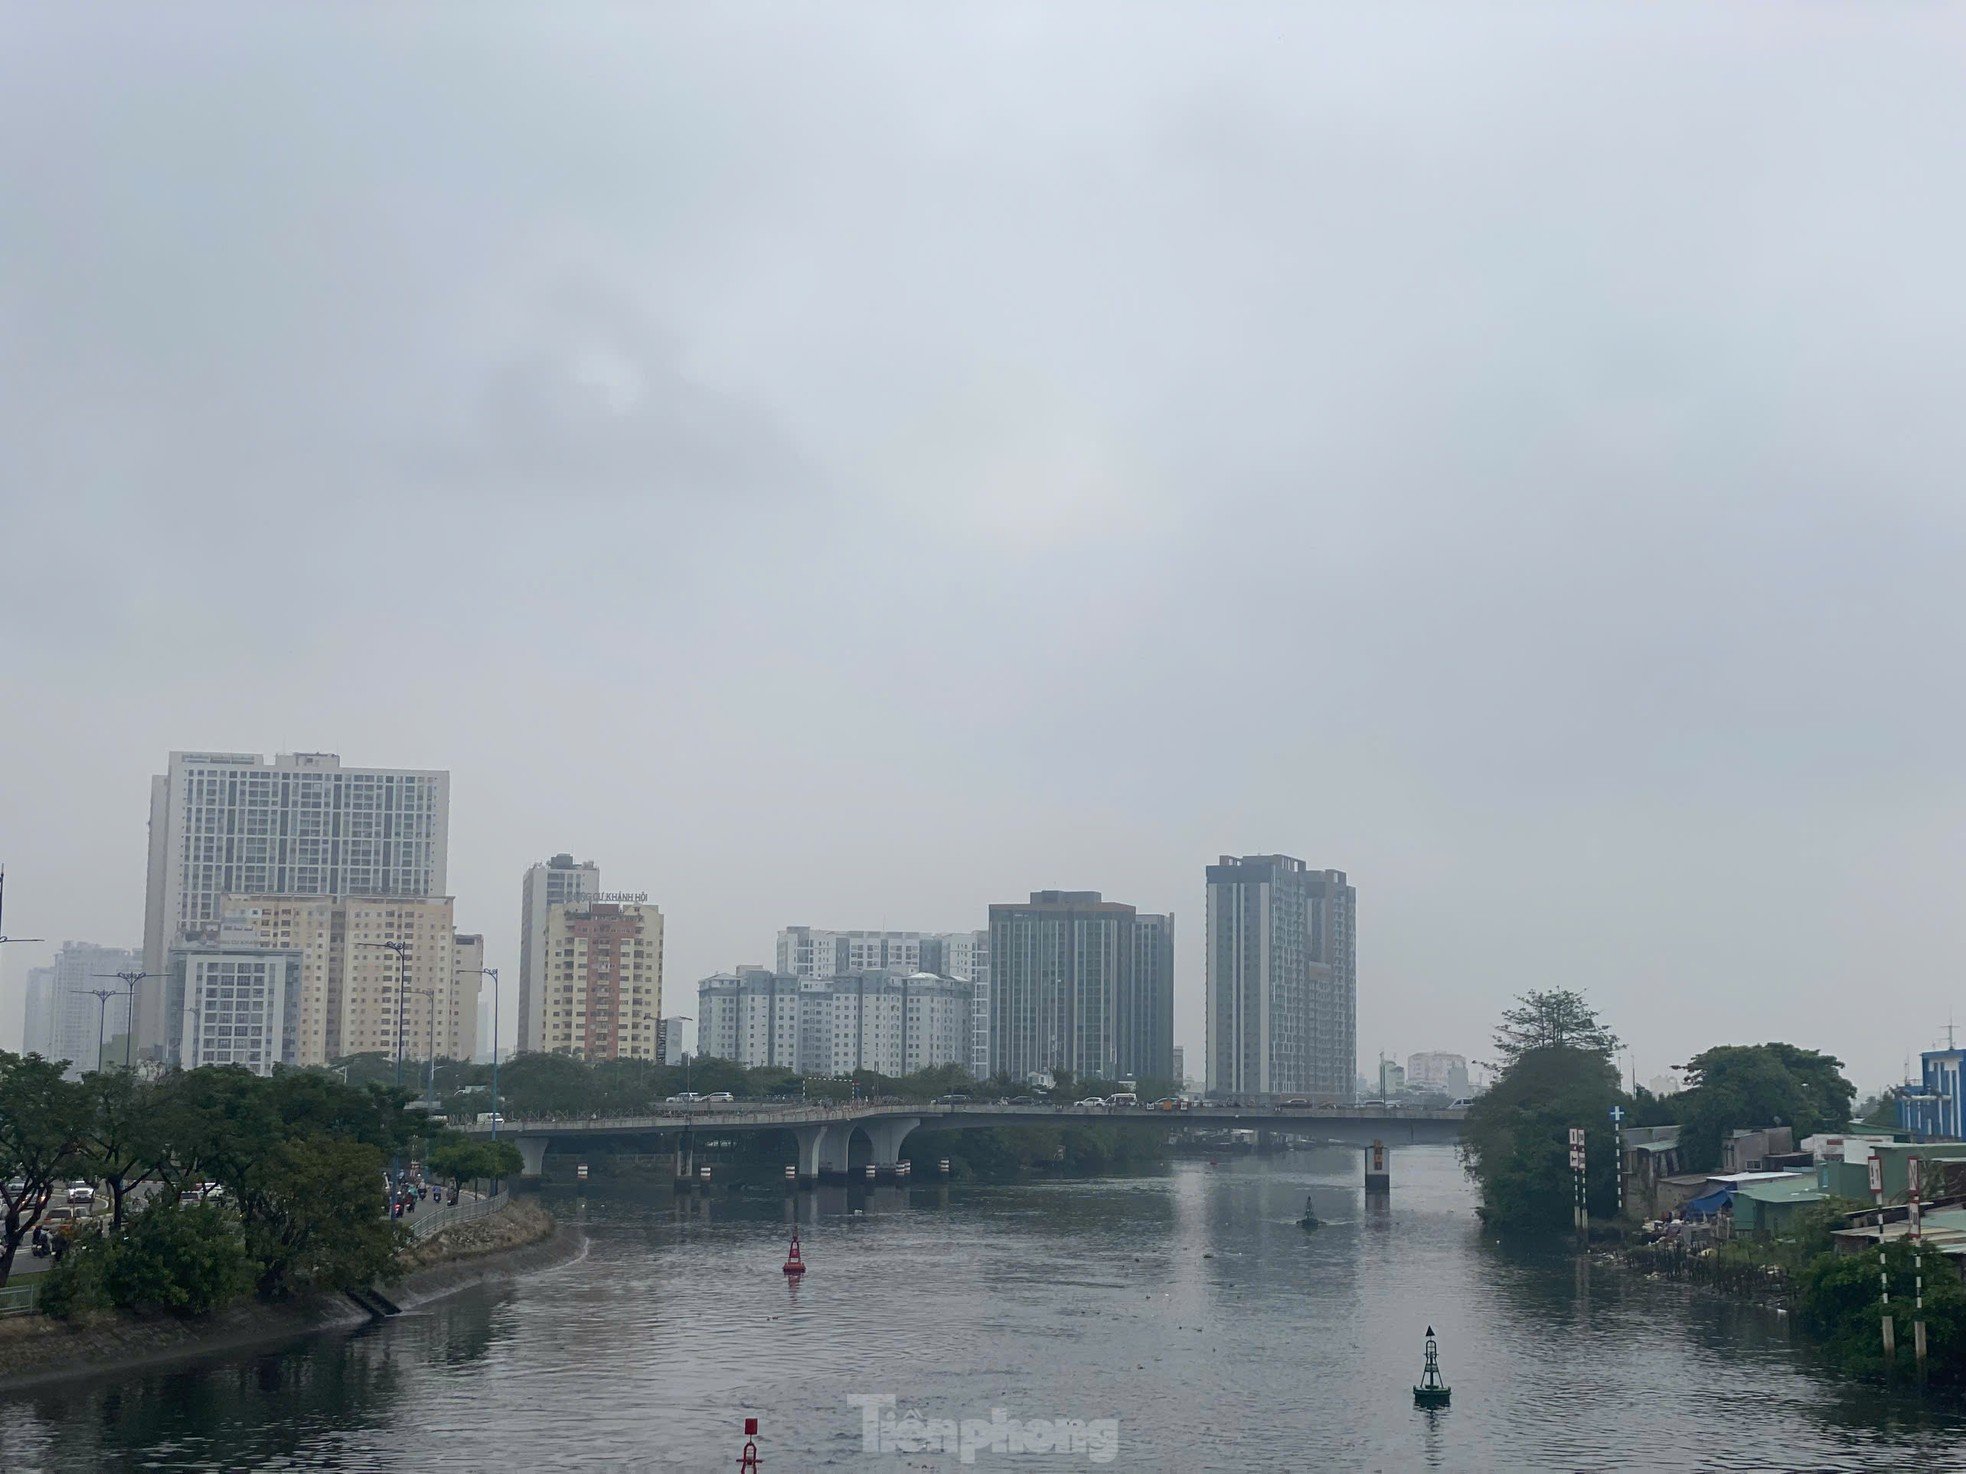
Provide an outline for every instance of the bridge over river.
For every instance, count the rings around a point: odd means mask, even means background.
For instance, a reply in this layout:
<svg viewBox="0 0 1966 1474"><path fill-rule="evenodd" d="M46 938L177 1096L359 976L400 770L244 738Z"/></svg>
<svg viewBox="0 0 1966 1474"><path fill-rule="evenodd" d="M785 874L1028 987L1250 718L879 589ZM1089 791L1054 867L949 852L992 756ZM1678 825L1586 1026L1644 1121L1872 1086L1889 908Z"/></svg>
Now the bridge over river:
<svg viewBox="0 0 1966 1474"><path fill-rule="evenodd" d="M796 1174L802 1182L847 1175L855 1136L864 1137L873 1174L892 1174L901 1166L901 1143L916 1129L971 1129L1010 1125L1113 1125L1164 1130L1199 1128L1264 1131L1365 1148L1457 1142L1466 1110L1353 1105L1293 1107L1276 1104L1200 1104L1178 1111L1125 1107L942 1101L927 1103L750 1102L670 1104L638 1116L503 1120L496 1133L520 1148L526 1177L541 1176L548 1147L564 1152L588 1141L634 1137L677 1150L679 1164L688 1158L692 1138L772 1131L788 1133L796 1144ZM466 1128L473 1136L490 1136L491 1126Z"/></svg>

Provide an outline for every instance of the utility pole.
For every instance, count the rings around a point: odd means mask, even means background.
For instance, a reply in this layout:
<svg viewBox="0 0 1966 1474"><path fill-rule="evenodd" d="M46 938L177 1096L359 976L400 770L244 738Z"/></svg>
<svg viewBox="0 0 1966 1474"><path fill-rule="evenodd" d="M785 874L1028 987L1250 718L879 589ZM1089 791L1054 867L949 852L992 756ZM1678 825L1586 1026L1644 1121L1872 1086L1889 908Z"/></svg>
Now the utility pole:
<svg viewBox="0 0 1966 1474"><path fill-rule="evenodd" d="M405 1053L407 981L407 955L412 945L405 940L375 942L358 942L356 946L389 950L395 954L398 964L399 999L397 1041L394 1083L399 1089L402 1085Z"/></svg>

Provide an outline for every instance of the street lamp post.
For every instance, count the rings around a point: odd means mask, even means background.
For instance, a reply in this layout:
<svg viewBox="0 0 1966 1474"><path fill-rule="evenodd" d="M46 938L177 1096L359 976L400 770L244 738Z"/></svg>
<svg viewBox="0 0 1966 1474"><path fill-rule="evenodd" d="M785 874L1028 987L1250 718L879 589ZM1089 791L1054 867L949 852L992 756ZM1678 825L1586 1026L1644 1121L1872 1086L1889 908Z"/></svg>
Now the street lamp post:
<svg viewBox="0 0 1966 1474"><path fill-rule="evenodd" d="M116 989L88 990L94 996L99 999L99 1019L98 1050L93 1067L94 1071L100 1071L102 1067L102 1054L105 1042L104 1035L107 1001L116 995Z"/></svg>
<svg viewBox="0 0 1966 1474"><path fill-rule="evenodd" d="M491 1063L491 1134L493 1141L497 1139L499 1123L498 1080L499 1054L499 974L497 968L480 968L475 971L490 978L492 982L494 1017L493 1052Z"/></svg>
<svg viewBox="0 0 1966 1474"><path fill-rule="evenodd" d="M134 1030L134 996L138 983L148 978L159 976L140 971L123 971L110 974L93 975L100 978L115 978L121 980L127 989L126 1020L126 1072L132 1068L132 1045Z"/></svg>
<svg viewBox="0 0 1966 1474"><path fill-rule="evenodd" d="M395 1070L395 1085L400 1088L402 1084L405 1050L407 981L407 955L411 949L411 944L405 940L374 942L368 941L358 942L357 946L389 950L394 953L398 962L399 986L398 1029Z"/></svg>
<svg viewBox="0 0 1966 1474"><path fill-rule="evenodd" d="M46 941L45 939L29 937L11 937L0 932L0 944L28 942L29 943ZM4 887L5 873L4 866L0 866L0 921L4 921Z"/></svg>
<svg viewBox="0 0 1966 1474"><path fill-rule="evenodd" d="M429 1037L426 1079L426 1098L433 1109L435 1104L434 1079L434 1068L436 1052L435 1029L435 1005L439 990L418 988L410 991L429 999Z"/></svg>

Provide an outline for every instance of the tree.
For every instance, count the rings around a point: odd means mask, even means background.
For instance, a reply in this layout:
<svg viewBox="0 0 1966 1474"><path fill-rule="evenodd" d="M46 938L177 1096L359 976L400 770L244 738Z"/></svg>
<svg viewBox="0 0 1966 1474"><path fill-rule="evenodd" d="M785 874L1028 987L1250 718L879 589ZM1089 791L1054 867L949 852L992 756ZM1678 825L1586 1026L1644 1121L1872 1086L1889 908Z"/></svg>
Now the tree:
<svg viewBox="0 0 1966 1474"><path fill-rule="evenodd" d="M461 1190L464 1182L474 1180L494 1180L518 1174L523 1168L523 1160L516 1146L508 1141L477 1140L453 1134L438 1140L429 1147L424 1162L430 1172Z"/></svg>
<svg viewBox="0 0 1966 1474"><path fill-rule="evenodd" d="M1567 989L1528 992L1519 998L1517 1006L1506 1011L1493 1037L1499 1068L1506 1072L1524 1053L1543 1049L1585 1050L1607 1059L1617 1051L1620 1040L1603 1025L1581 994Z"/></svg>
<svg viewBox="0 0 1966 1474"><path fill-rule="evenodd" d="M1618 1163L1609 1111L1621 1102L1616 1068L1596 1049L1558 1046L1524 1051L1466 1113L1461 1150L1464 1167L1480 1184L1484 1217L1496 1226L1556 1230L1569 1225L1575 1198L1574 1176L1568 1158L1570 1129L1580 1127L1586 1131L1586 1190L1592 1215L1607 1218L1616 1212Z"/></svg>
<svg viewBox="0 0 1966 1474"><path fill-rule="evenodd" d="M1684 1065L1691 1087L1675 1099L1682 1123L1681 1156L1690 1171L1716 1170L1722 1160L1721 1144L1729 1130L1790 1125L1798 1141L1816 1132L1846 1128L1856 1090L1841 1073L1841 1060L1782 1042L1748 1046L1715 1046Z"/></svg>
<svg viewBox="0 0 1966 1474"><path fill-rule="evenodd" d="M1863 1127L1886 1131L1895 1130L1898 1121L1897 1094L1889 1089L1873 1093L1853 1109L1853 1119Z"/></svg>
<svg viewBox="0 0 1966 1474"><path fill-rule="evenodd" d="M246 1244L258 1266L258 1292L265 1298L278 1298L318 1287L344 1289L387 1277L406 1232L380 1213L383 1155L373 1144L315 1136L284 1141L272 1149L254 1174L260 1210L245 1225Z"/></svg>
<svg viewBox="0 0 1966 1474"><path fill-rule="evenodd" d="M1850 1371L1882 1379L1891 1369L1883 1357L1880 1329L1879 1265L1876 1253L1819 1255L1797 1280L1797 1318L1802 1327L1824 1342L1833 1358ZM1966 1288L1938 1254L1926 1254L1923 1266L1923 1294L1928 1343L1927 1376L1936 1383L1955 1385L1966 1380ZM1910 1245L1899 1239L1885 1250L1885 1271L1894 1292L1894 1311L1898 1318L1899 1356L1910 1339L1910 1304L1902 1297L1914 1281L1914 1257Z"/></svg>
<svg viewBox="0 0 1966 1474"><path fill-rule="evenodd" d="M175 1198L164 1198L135 1215L128 1228L98 1251L105 1254L101 1283L111 1303L125 1309L168 1312L182 1316L205 1315L240 1297L253 1285L254 1273L236 1216L217 1204L181 1206Z"/></svg>
<svg viewBox="0 0 1966 1474"><path fill-rule="evenodd" d="M123 1227L126 1196L131 1189L158 1175L166 1159L154 1087L139 1082L127 1071L100 1071L85 1075L79 1085L87 1114L81 1135L83 1170L109 1187L112 1204L111 1228L119 1232Z"/></svg>
<svg viewBox="0 0 1966 1474"><path fill-rule="evenodd" d="M62 1066L36 1054L20 1055L0 1050L0 1206L4 1206L4 1219L0 1221L0 1287L7 1283L19 1245L39 1223L58 1184L65 1182L76 1169L80 1145L79 1129L86 1121L86 1106L79 1087L63 1079Z"/></svg>

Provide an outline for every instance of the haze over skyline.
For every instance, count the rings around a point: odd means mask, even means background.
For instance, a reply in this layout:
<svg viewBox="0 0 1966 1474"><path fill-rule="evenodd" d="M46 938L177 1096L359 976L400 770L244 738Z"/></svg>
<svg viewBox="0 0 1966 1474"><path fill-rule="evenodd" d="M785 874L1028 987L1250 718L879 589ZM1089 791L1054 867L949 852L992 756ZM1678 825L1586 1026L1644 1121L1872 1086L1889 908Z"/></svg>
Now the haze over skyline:
<svg viewBox="0 0 1966 1474"><path fill-rule="evenodd" d="M1965 944L1966 798L1958 775L1963 357L1960 12L1688 5L1146 8L911 10L123 9L109 28L83 12L14 5L0 68L0 613L9 717L0 727L0 844L9 932L128 946L141 940L148 784L172 750L337 751L347 763L452 772L450 887L513 998L525 867L567 850L664 909L666 1011L690 1014L700 976L769 958L779 926L969 928L1036 888L1086 889L1177 918L1176 1042L1201 1059L1203 867L1222 853L1282 852L1346 872L1358 891L1359 1063L1436 1048L1481 1058L1496 1015L1526 988L1579 987L1627 1041L1641 1082L1707 1045L1779 1038L1838 1054L1868 1089L1945 1033ZM0 954L0 1046L19 1041L24 973L53 949L10 945Z"/></svg>

